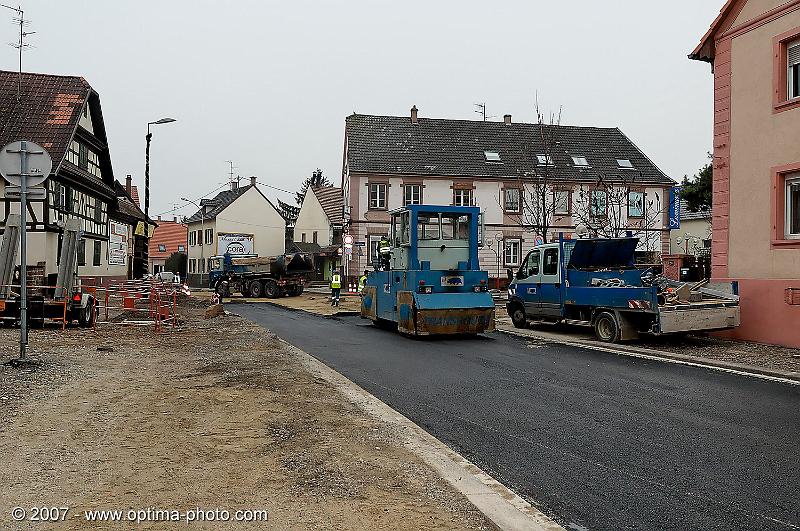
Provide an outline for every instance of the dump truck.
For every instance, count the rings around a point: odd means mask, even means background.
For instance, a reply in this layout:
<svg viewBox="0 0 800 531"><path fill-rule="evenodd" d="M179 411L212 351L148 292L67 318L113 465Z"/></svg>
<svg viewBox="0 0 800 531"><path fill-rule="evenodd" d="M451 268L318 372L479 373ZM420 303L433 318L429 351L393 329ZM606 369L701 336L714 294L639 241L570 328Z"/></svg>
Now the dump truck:
<svg viewBox="0 0 800 531"><path fill-rule="evenodd" d="M77 243L80 237L80 220L70 219L64 223L58 271L53 284L29 285L27 291L27 313L29 326L42 327L46 320L63 322L64 326L76 321L83 327L88 327L94 324L97 314L95 296L82 289L77 274ZM19 268L16 264L20 233L20 216L15 214L9 214L0 245L0 322L5 326L14 326L19 325L21 315L21 291L19 273Z"/></svg>
<svg viewBox="0 0 800 531"><path fill-rule="evenodd" d="M361 316L381 327L396 327L399 332L414 336L460 334L477 334L493 330L495 325L495 306L491 295L488 291L488 273L479 268L478 249L483 230L479 208L474 207L420 205L409 205L391 212L391 227L390 232L391 252L388 268L378 260L374 264L376 270L369 273L362 293Z"/></svg>
<svg viewBox="0 0 800 531"><path fill-rule="evenodd" d="M730 329L738 326L740 321L738 287L736 283L682 283L664 277L651 268L639 269L634 262L638 238L593 238L566 240L562 237L556 242L536 246L529 252L516 272L509 270L507 310L515 327L524 328L531 321L548 321L593 327L598 339L607 343L635 339L641 334L657 335Z"/></svg>
<svg viewBox="0 0 800 531"><path fill-rule="evenodd" d="M209 285L219 296L228 296L232 293L239 293L246 297L258 298L262 297L275 298L286 295L297 296L303 293L307 275L313 271L313 259L308 253L291 253L270 257L260 257L253 255L234 257L228 254L211 257L211 269L209 273Z"/></svg>

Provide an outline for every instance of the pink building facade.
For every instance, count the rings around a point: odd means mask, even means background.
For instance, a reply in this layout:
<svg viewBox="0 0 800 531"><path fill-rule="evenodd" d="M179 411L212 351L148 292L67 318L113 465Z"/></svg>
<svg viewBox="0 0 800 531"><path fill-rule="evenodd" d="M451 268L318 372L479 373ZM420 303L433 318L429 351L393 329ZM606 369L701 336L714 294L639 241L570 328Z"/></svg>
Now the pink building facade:
<svg viewBox="0 0 800 531"><path fill-rule="evenodd" d="M715 280L738 280L741 299L741 326L727 335L737 338L800 348L800 0L729 0L689 58L711 63L714 80L712 274Z"/></svg>

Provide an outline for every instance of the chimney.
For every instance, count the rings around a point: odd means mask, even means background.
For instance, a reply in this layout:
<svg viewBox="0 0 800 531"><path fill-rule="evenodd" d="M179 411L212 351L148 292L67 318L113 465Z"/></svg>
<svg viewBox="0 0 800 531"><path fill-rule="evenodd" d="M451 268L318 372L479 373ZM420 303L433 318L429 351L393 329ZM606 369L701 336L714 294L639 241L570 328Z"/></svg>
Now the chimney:
<svg viewBox="0 0 800 531"><path fill-rule="evenodd" d="M250 182L251 186L255 187L257 183L257 177L255 176L251 176L250 178Z"/></svg>
<svg viewBox="0 0 800 531"><path fill-rule="evenodd" d="M157 221L160 221L158 222L162 221L161 216L162 215L158 215L157 217Z"/></svg>
<svg viewBox="0 0 800 531"><path fill-rule="evenodd" d="M177 216L173 216L173 221L174 223L178 223L178 218Z"/></svg>
<svg viewBox="0 0 800 531"><path fill-rule="evenodd" d="M414 124L418 124L418 110L416 106L414 104L411 109L411 123Z"/></svg>
<svg viewBox="0 0 800 531"><path fill-rule="evenodd" d="M230 183L230 190L232 191L236 191L238 188L238 181L236 180L232 180Z"/></svg>
<svg viewBox="0 0 800 531"><path fill-rule="evenodd" d="M125 189L128 196L131 196L132 190L132 177L129 173L126 177L126 180Z"/></svg>
<svg viewBox="0 0 800 531"><path fill-rule="evenodd" d="M507 126L508 125L512 123L512 118L511 114L505 114L504 117L504 122Z"/></svg>

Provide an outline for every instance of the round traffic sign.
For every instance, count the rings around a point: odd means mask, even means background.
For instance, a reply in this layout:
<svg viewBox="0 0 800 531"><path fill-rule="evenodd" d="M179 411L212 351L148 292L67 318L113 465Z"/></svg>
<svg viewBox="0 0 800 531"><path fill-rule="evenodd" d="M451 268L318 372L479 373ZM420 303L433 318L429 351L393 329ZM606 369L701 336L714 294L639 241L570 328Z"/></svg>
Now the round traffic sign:
<svg viewBox="0 0 800 531"><path fill-rule="evenodd" d="M34 142L22 140L10 143L0 150L0 174L12 185L21 186L22 170L21 166L23 151L27 153L27 178L26 187L36 186L44 182L50 174L52 167L52 159L46 150Z"/></svg>
<svg viewBox="0 0 800 531"><path fill-rule="evenodd" d="M343 240L345 244L350 245L352 245L353 241L353 239L352 235L346 234L348 235L345 235Z"/></svg>

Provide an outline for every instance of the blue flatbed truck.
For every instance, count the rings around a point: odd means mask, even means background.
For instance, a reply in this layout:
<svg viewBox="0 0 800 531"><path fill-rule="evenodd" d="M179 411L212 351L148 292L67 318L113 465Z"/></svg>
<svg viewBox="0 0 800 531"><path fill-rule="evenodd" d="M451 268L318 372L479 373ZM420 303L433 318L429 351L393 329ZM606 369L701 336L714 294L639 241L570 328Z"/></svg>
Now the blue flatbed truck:
<svg viewBox="0 0 800 531"><path fill-rule="evenodd" d="M462 334L477 334L494 330L495 306L488 288L488 273L479 269L478 250L482 228L479 207L469 207L430 205L410 205L391 212L391 227L389 237L391 244L391 256L388 269L381 265L368 275L362 294L361 317L372 320L378 326L396 326L399 332L414 336Z"/></svg>
<svg viewBox="0 0 800 531"><path fill-rule="evenodd" d="M739 300L736 283L724 285L693 285L676 282L635 266L634 255L638 238L594 238L571 240L560 238L558 242L535 246L526 256L516 273L509 270L511 280L508 290L507 310L515 327L525 328L530 320L562 322L593 327L597 338L607 343L635 339L640 334L666 334L729 329L740 325Z"/></svg>

